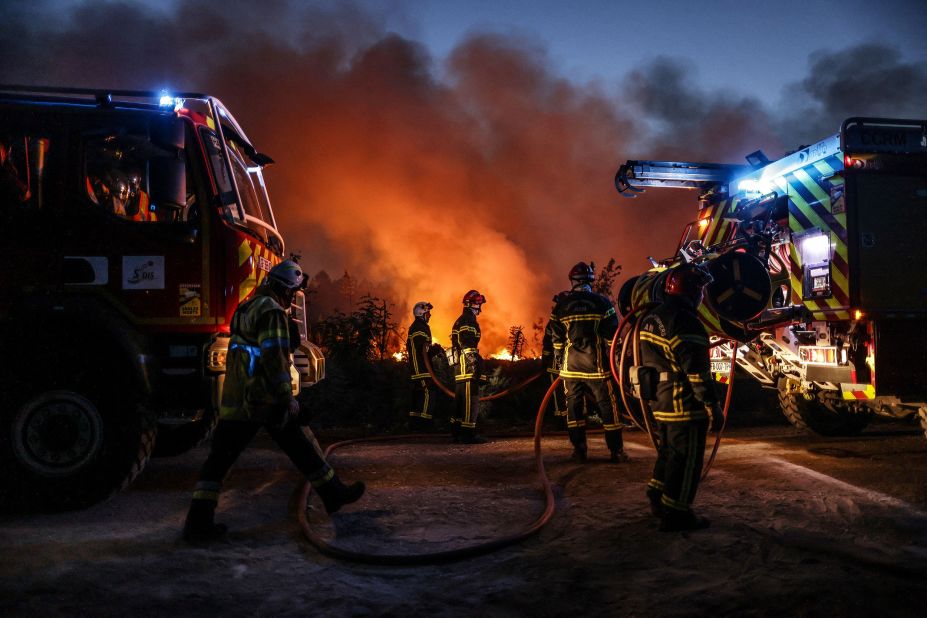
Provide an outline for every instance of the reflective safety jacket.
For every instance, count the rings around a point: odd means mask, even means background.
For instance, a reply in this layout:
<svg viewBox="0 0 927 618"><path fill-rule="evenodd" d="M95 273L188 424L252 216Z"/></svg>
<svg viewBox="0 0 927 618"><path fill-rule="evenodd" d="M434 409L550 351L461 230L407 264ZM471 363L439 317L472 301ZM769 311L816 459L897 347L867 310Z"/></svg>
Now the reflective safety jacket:
<svg viewBox="0 0 927 618"><path fill-rule="evenodd" d="M554 353L559 360L561 378L580 379L605 379L611 375L608 356L611 340L617 328L618 322L614 308L610 300L604 296L590 291L574 290L561 295L552 312L549 325Z"/></svg>
<svg viewBox="0 0 927 618"><path fill-rule="evenodd" d="M415 380L430 377L425 361L425 355L432 343L431 331L429 325L420 317L417 316L409 328L406 343L406 348L410 365L410 369L411 379Z"/></svg>
<svg viewBox="0 0 927 618"><path fill-rule="evenodd" d="M643 318L640 333L641 361L643 365L652 367L661 373L657 388L656 401L652 403L653 416L659 421L668 422L690 421L708 418L706 406L710 407L718 402L710 370L709 343L707 333L693 309L686 303L670 296L665 302Z"/></svg>
<svg viewBox="0 0 927 618"><path fill-rule="evenodd" d="M231 337L226 363L226 373L220 409L220 418L228 420L244 420L264 422L270 420L292 400L289 320L283 308L269 291L258 288L255 296L239 305L233 316L231 326Z"/></svg>
<svg viewBox="0 0 927 618"><path fill-rule="evenodd" d="M465 307L461 315L454 323L451 334L451 344L454 355L458 360L455 366L455 381L461 381L479 379L481 360L477 349L481 336L480 328L475 315L469 308Z"/></svg>

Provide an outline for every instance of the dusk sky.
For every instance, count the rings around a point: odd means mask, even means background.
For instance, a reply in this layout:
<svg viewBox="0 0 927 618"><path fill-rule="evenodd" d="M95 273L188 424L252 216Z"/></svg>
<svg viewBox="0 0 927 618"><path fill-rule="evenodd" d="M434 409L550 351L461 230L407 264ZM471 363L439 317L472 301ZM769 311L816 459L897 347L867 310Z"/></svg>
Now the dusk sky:
<svg viewBox="0 0 927 618"><path fill-rule="evenodd" d="M410 0L395 3L406 17L395 20L396 29L422 41L437 55L445 55L471 31L488 31L521 36L548 50L554 69L571 79L598 79L614 82L658 55L669 55L689 60L698 79L708 88L728 89L777 104L784 87L807 76L810 53L845 48L864 42L893 43L912 61L927 60L927 3L920 0L888 0L880 3L869 0L695 0L652 0L645 2L594 0L473 0L465 2L443 2L439 0ZM369 2L374 7L389 3Z"/></svg>
<svg viewBox="0 0 927 618"><path fill-rule="evenodd" d="M510 324L528 325L549 312L551 296L568 285L566 272L579 259L603 263L613 256L624 268L622 280L646 269L646 256L666 257L673 250L683 224L695 216L694 194L676 191L651 192L638 201L619 198L612 185L615 169L628 158L736 162L760 147L772 157L835 133L848 115L927 118L927 9L923 0L823 1L606 2L393 0L382 2L238 2L93 2L78 0L4 0L0 5L0 83L207 91L227 103L258 148L278 161L267 172L270 194L289 247L302 250L311 273L323 269L338 277L345 269L389 294L403 317L415 300L432 300L439 339L459 312L462 293L475 287L490 298L481 320L492 346L503 340Z"/></svg>

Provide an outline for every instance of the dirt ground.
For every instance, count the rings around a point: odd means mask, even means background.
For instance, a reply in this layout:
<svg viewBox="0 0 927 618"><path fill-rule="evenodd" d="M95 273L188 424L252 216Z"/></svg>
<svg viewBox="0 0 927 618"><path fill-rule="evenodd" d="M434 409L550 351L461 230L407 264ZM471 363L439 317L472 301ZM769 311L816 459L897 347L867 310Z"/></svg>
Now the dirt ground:
<svg viewBox="0 0 927 618"><path fill-rule="evenodd" d="M80 512L37 516L10 514L0 516L0 616L140 615L447 616L722 616L921 616L927 569L927 495L918 480L900 497L879 491L876 482L857 484L840 479L847 466L866 466L865 456L832 457L838 475L820 472L828 456L790 445L802 440L790 427L732 430L696 502L697 510L712 519L711 529L689 533L660 533L642 492L655 456L644 433L626 432L630 463L609 464L602 435L590 435L591 461L583 466L570 460L567 438L555 435L543 440L546 468L555 488L556 512L540 533L518 544L473 559L425 566L379 566L345 562L323 556L303 538L296 516L300 479L287 460L263 434L241 459L228 480L217 517L233 529L227 542L202 549L180 543L179 532L205 446L177 458L153 460L132 488L102 504ZM314 497L308 518L316 530L337 546L362 552L414 554L463 547L516 533L532 523L544 509L530 438L501 438L480 446L453 445L439 434L418 439L350 445L332 453L332 462L345 480L364 479L369 485L367 496L328 519ZM914 436L898 475L926 473L927 451Z"/></svg>

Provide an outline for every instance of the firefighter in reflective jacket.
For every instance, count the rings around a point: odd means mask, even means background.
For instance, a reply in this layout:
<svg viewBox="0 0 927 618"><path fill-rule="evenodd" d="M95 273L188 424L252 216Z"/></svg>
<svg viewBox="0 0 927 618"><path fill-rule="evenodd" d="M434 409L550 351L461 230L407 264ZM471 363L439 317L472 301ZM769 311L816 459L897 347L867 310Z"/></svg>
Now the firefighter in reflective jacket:
<svg viewBox="0 0 927 618"><path fill-rule="evenodd" d="M412 381L412 402L409 414L409 428L413 431L425 430L431 427L433 423L433 414L437 389L425 363L425 356L429 353L432 343L431 331L428 324L431 314L432 304L424 300L415 304L413 308L414 321L409 327L406 343L406 347L410 370L410 377Z"/></svg>
<svg viewBox="0 0 927 618"><path fill-rule="evenodd" d="M574 457L584 463L587 459L586 424L584 398L590 395L603 421L606 444L611 454L611 462L623 462L629 460L623 449L623 438L615 389L608 358L611 340L618 326L615 310L609 299L592 291L591 285L594 280L594 271L590 265L580 262L571 269L569 276L573 289L559 298L550 318L551 338L559 373L565 384L568 432L574 448Z"/></svg>
<svg viewBox="0 0 927 618"><path fill-rule="evenodd" d="M485 443L486 439L475 434L479 402L479 385L482 369L482 359L479 354L478 349L481 333L477 319L486 298L476 290L470 290L463 296L463 310L461 316L454 323L451 334L451 344L455 362L455 404L454 415L450 418L453 441L466 444Z"/></svg>
<svg viewBox="0 0 927 618"><path fill-rule="evenodd" d="M227 529L225 525L214 523L214 514L223 480L235 461L262 427L266 428L274 440L312 484L329 514L360 498L366 488L361 481L345 486L326 461L311 432L305 433L297 421L299 407L292 394L290 373L291 329L285 308L289 308L297 291L306 287L306 277L295 260L286 260L272 268L252 298L239 305L232 318L231 337L227 359L227 371L222 394L218 423L213 435L210 452L201 469L184 527L183 538L190 543L205 543L222 537Z"/></svg>
<svg viewBox="0 0 927 618"><path fill-rule="evenodd" d="M712 418L720 422L721 412L710 371L709 346L708 336L696 313L702 298L702 290L712 279L706 271L694 265L684 265L671 270L665 279L665 301L642 319L640 333L641 363L657 371L655 399L651 404L658 431L658 456L647 491L653 513L661 518L660 530L669 531L699 529L709 526L708 520L694 514L691 508L701 476L707 431Z"/></svg>
<svg viewBox="0 0 927 618"><path fill-rule="evenodd" d="M552 340L552 321L549 320L546 327L542 342L542 366L550 375L551 382L555 381L559 376L559 369L556 364L555 359L555 355ZM553 394L554 414L555 417L567 417L564 386L562 382L555 390ZM554 306L556 306L562 296L568 294L568 292L561 292L553 297Z"/></svg>

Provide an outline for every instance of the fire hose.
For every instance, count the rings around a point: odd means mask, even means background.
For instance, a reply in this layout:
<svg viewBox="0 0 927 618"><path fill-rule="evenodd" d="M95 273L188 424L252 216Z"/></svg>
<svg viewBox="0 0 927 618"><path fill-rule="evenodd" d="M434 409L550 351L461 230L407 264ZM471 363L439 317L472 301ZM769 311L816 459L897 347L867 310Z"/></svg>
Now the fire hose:
<svg viewBox="0 0 927 618"><path fill-rule="evenodd" d="M545 373L540 371L520 383L493 394L478 398L480 402L495 400L521 390ZM435 373L432 366L429 355L425 353L424 358L424 363L434 383L446 394L451 397L455 397L455 393L442 383Z"/></svg>
<svg viewBox="0 0 927 618"><path fill-rule="evenodd" d="M610 363L612 374L619 386L619 391L630 418L640 427L631 415L622 377L627 356L627 345L633 340L633 359L635 364L639 364L639 341L638 337L639 327L642 319L637 320L622 344L622 350L620 360L620 365L616 370L615 359L615 346L624 326L633 316L644 311L652 311L657 305L653 303L636 307L623 316L612 340L610 348ZM711 453L702 473L702 481L706 478L717 455L728 416L733 390L733 379L736 361L737 348L734 344L729 369L730 378L727 385L724 406L722 412L722 423L716 434ZM648 419L649 407L645 401L639 400L644 423L652 444L656 448L656 440Z"/></svg>
<svg viewBox="0 0 927 618"><path fill-rule="evenodd" d="M544 466L541 450L541 429L545 410L554 391L561 381L559 377L551 383L541 403L535 420L534 439L534 451L538 477L541 482L545 498L545 508L542 514L527 528L521 532L463 548L419 554L372 554L348 550L334 546L317 534L310 524L305 507L298 509L298 521L307 540L322 553L330 557L369 564L390 565L421 565L465 559L485 554L522 541L535 534L549 521L555 510L555 500L552 487ZM422 438L417 436L385 436L347 440L331 444L324 452L326 458L335 450L344 446L366 442L406 439L410 437ZM308 505L312 489L310 482L306 480L302 486L298 504Z"/></svg>
<svg viewBox="0 0 927 618"><path fill-rule="evenodd" d="M632 423L642 431L646 431L652 444L655 446L655 441L646 412L642 405L642 413L643 425L637 421L631 413L631 408L624 387L623 381L619 376L623 375L623 363L626 356L628 342L634 337L628 337L623 340L621 357L622 361L621 371L617 371L615 365L615 349L616 343L624 327L634 315L646 309L646 306L640 306L633 309L623 316L613 337L611 342L609 355L610 365L612 375L619 387L619 391L625 408Z"/></svg>

